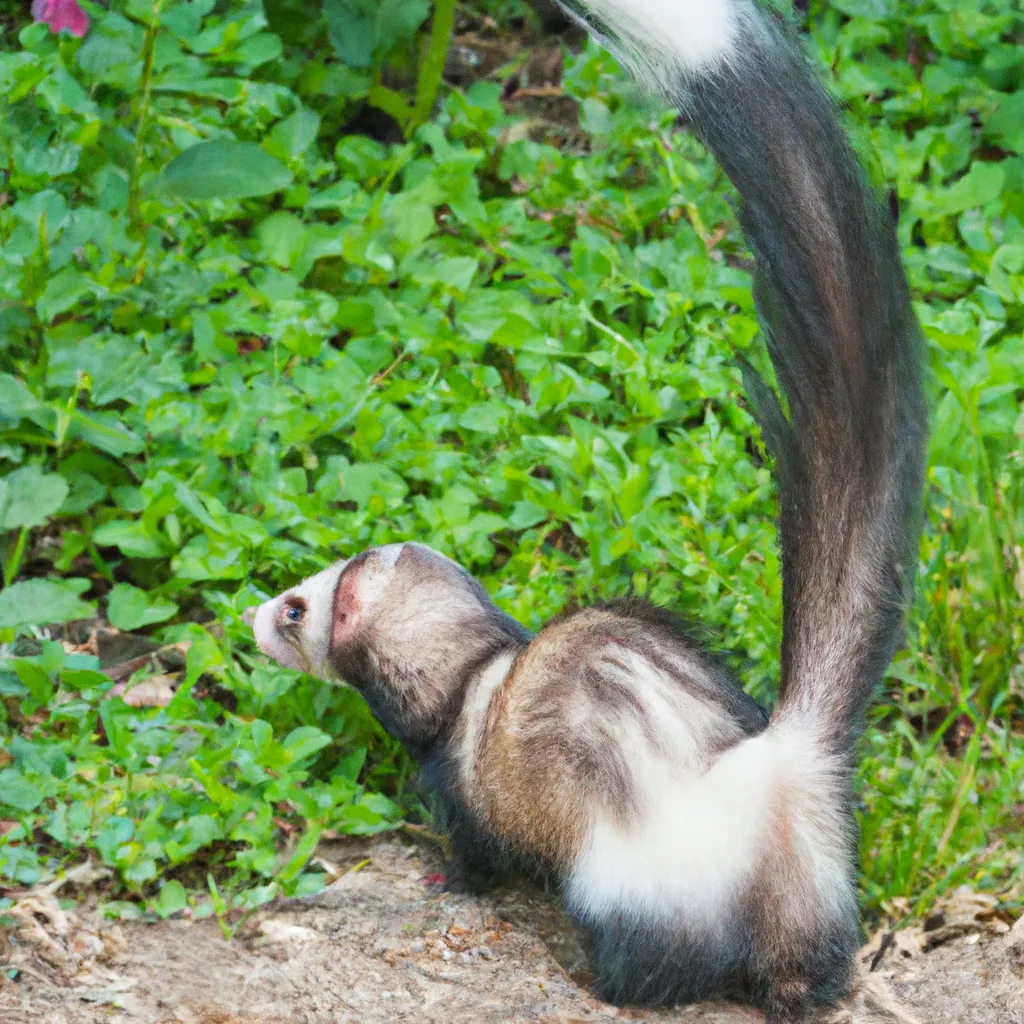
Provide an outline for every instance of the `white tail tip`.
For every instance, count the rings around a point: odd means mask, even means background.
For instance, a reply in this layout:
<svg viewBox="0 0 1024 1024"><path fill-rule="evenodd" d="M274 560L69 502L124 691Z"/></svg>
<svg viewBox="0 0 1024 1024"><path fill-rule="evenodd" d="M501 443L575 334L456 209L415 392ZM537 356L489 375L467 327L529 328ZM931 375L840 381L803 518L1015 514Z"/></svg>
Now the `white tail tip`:
<svg viewBox="0 0 1024 1024"><path fill-rule="evenodd" d="M750 0L583 0L584 5L614 38L609 38L598 29L598 33L634 74L663 88L673 86L673 77L694 75L710 71L733 56L741 15L749 8Z"/></svg>

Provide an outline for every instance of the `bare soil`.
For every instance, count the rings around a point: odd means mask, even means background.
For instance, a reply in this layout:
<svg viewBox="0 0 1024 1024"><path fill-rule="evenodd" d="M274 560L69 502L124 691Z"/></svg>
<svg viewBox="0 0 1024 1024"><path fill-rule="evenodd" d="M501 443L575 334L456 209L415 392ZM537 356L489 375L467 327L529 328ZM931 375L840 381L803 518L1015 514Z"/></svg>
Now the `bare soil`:
<svg viewBox="0 0 1024 1024"><path fill-rule="evenodd" d="M171 920L155 924L104 924L90 910L62 911L52 891L26 895L15 908L16 925L0 934L0 1023L15 1024L339 1024L535 1022L546 1024L615 1020L701 1024L764 1024L760 1013L733 1005L709 1004L654 1012L616 1008L596 1000L588 991L589 969L585 939L561 915L556 895L525 884L481 897L438 891L427 882L439 866L432 848L391 839L338 843L322 855L345 873L318 897L268 905L243 923L229 942L214 921ZM924 926L878 937L864 949L856 995L844 1010L822 1016L822 1022L869 1024L1024 1024L1024 924L1013 926L992 900L966 893L953 900Z"/></svg>

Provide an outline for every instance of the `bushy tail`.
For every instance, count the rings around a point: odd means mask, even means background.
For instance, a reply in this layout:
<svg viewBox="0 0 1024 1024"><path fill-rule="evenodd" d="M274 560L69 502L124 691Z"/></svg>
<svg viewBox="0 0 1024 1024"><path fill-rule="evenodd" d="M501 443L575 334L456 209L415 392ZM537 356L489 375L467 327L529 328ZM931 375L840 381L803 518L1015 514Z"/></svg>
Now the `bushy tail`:
<svg viewBox="0 0 1024 1024"><path fill-rule="evenodd" d="M736 186L742 198L742 223L756 259L755 295L772 362L789 407L788 420L773 392L752 373L747 388L768 445L776 458L780 491L784 616L781 693L772 724L796 718L835 753L847 752L857 735L862 714L898 642L916 554L926 435L919 338L891 218L871 189L839 125L832 105L789 28L754 0L589 0L569 5L638 76L655 85L683 109Z"/></svg>

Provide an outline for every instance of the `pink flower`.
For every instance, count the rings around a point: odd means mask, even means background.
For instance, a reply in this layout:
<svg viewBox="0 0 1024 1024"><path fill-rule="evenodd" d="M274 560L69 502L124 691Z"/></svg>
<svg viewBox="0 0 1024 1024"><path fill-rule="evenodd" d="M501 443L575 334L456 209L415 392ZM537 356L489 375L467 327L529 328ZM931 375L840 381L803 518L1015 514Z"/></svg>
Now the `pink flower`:
<svg viewBox="0 0 1024 1024"><path fill-rule="evenodd" d="M89 17L76 0L33 0L31 11L33 19L47 23L53 33L66 29L74 36L81 37L85 35L89 26Z"/></svg>

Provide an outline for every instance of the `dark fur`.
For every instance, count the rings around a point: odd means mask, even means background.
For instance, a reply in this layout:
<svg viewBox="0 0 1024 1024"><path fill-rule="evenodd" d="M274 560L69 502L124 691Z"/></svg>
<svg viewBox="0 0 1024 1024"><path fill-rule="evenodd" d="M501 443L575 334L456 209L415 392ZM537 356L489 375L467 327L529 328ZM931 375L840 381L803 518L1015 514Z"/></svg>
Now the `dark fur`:
<svg viewBox="0 0 1024 1024"><path fill-rule="evenodd" d="M669 930L637 915L582 922L588 925L594 937L599 996L611 1003L650 1006L696 1003L711 997L750 1000L753 988L749 968L754 952L753 936L740 915L723 922L729 936L710 938L698 929L688 932L685 925Z"/></svg>
<svg viewBox="0 0 1024 1024"><path fill-rule="evenodd" d="M921 378L921 341L902 267L894 225L863 173L839 125L832 105L791 34L766 17L737 46L742 55L737 65L680 87L680 97L696 128L741 193L741 219L756 260L755 293L774 368L790 409L787 421L769 388L748 373L749 388L767 444L776 457L780 494L784 624L779 712L814 713L837 752L850 753L865 709L897 645L916 558L926 437L926 417ZM872 577L866 585L855 579L858 573ZM851 607L856 594L864 610Z"/></svg>
<svg viewBox="0 0 1024 1024"><path fill-rule="evenodd" d="M421 781L435 824L450 842L450 857L445 866L445 886L452 890L482 893L489 890L509 875L546 878L553 876L554 868L547 861L509 843L507 839L493 830L472 811L461 797L456 765L450 745L438 741L420 759Z"/></svg>
<svg viewBox="0 0 1024 1024"><path fill-rule="evenodd" d="M724 716L736 722L749 736L759 732L768 724L768 715L764 708L745 691L722 662L706 652L698 632L673 611L656 606L645 600L632 598L608 603L603 606L642 628L633 635L656 637L666 649L679 648L697 661L703 671L699 677L683 679L668 666L649 642L639 651L667 675L674 676L681 686L689 687L695 695L719 708ZM623 646L630 647L637 642L629 636L616 637Z"/></svg>

